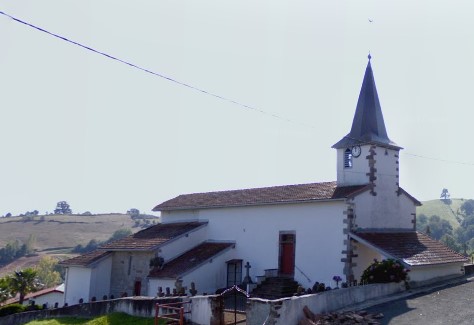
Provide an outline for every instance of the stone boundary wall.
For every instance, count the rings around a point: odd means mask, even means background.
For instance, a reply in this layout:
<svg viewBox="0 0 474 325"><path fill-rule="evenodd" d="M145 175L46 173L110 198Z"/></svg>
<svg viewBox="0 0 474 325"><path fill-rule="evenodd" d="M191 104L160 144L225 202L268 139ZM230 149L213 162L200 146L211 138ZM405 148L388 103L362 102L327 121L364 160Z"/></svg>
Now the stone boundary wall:
<svg viewBox="0 0 474 325"><path fill-rule="evenodd" d="M155 313L155 303L163 304L184 301L189 301L188 297L151 298L147 297L140 298L138 297L130 297L104 301L100 301L80 304L60 308L26 312L0 317L0 324L5 325L21 325L29 322L33 320L41 320L47 318L70 317L76 316L79 317L92 317L104 315L114 312L123 312L133 316L148 317L154 317Z"/></svg>
<svg viewBox="0 0 474 325"><path fill-rule="evenodd" d="M256 298L249 298L247 308L247 325L296 325L300 319L304 318L303 309L307 305L311 311L315 313L325 313L335 311L362 302L379 298L404 291L405 287L404 282L400 283L375 284L332 290L321 293L274 300L268 300Z"/></svg>

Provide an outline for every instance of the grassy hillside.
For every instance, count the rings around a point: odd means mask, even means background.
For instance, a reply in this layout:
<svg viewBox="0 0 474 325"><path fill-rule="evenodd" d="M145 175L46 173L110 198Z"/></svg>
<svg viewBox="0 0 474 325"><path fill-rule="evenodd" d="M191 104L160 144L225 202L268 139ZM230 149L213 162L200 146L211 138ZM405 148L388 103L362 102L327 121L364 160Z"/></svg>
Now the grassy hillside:
<svg viewBox="0 0 474 325"><path fill-rule="evenodd" d="M32 233L36 238L35 248L40 251L74 247L79 244L87 244L92 238L101 241L107 240L116 230L123 228L131 229L135 232L141 229L137 227L133 228L135 222L129 215L123 214L104 214L100 215L85 216L83 215L58 215L36 216L31 220L25 220L26 218L18 217L0 218L0 247L4 247L9 242L17 240L25 242Z"/></svg>
<svg viewBox="0 0 474 325"><path fill-rule="evenodd" d="M423 206L417 207L416 211L417 215L423 214L429 217L433 215L437 215L441 218L447 220L452 226L454 230L459 226L458 213L460 206L464 203L464 199L452 199L446 203L445 201L438 199L436 200L431 200L422 202Z"/></svg>
<svg viewBox="0 0 474 325"><path fill-rule="evenodd" d="M3 248L9 242L19 240L25 244L31 234L36 238L34 245L36 252L33 256L28 256L22 257L6 265L0 266L0 278L16 270L28 267L35 266L43 255L47 254L61 260L77 255L70 253L71 249L80 244L84 246L93 239L100 241L108 240L114 232L120 229L130 229L133 233L141 230L145 220L133 219L127 214L103 214L99 215L52 215L29 217L18 217L0 218L0 248ZM146 222L152 223L153 221L158 222L158 219L153 220L149 219Z"/></svg>

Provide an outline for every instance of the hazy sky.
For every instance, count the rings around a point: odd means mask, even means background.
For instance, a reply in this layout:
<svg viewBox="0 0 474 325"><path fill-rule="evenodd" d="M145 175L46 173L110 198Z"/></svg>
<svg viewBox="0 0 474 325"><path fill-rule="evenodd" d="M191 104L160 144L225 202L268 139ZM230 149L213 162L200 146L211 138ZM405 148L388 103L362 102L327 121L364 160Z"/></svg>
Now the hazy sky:
<svg viewBox="0 0 474 325"><path fill-rule="evenodd" d="M474 3L470 1L318 1L314 0L164 1L111 1L17 0L0 2L0 10L51 31L167 76L267 112L263 114L204 94L143 72L47 35L0 15L0 92L1 106L0 215L10 212L16 214L31 210L52 211L59 200L67 200L74 212L124 212L133 207L147 213L156 205L179 194L187 193L336 180L336 152L330 147L350 130L369 51L389 137L404 148L400 158L401 186L420 200L437 199L443 187L448 188L453 197L474 198L474 151L471 146L474 103ZM272 113L295 122L273 118Z"/></svg>

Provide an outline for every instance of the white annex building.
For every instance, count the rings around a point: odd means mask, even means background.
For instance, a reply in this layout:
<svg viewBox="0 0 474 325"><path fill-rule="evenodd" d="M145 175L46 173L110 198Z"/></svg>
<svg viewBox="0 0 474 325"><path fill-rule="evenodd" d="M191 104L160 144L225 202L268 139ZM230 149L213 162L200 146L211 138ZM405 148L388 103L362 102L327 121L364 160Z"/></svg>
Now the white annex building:
<svg viewBox="0 0 474 325"><path fill-rule="evenodd" d="M181 195L158 205L152 210L161 212L162 223L106 245L93 252L62 262L67 269L65 302L70 304L97 299L136 295L155 296L166 288L185 287L189 290L194 285L198 294L213 293L218 289L247 281L245 265L250 262L250 280L255 283L263 275L294 280L307 289L317 281L333 286L332 277L338 274L345 281L357 281L373 259L394 258L411 270L409 279L416 284L463 274L463 265L466 259L440 243L416 231L416 206L421 204L399 186L399 152L402 148L391 140L387 134L377 93L369 56L352 126L351 131L333 146L337 154L337 181L333 182L303 184Z"/></svg>

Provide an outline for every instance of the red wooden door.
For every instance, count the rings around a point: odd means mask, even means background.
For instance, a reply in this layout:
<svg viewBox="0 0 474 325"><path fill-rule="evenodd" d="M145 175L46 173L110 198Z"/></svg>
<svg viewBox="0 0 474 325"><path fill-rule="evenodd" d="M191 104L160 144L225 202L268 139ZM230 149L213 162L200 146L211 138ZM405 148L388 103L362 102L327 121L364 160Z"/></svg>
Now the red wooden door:
<svg viewBox="0 0 474 325"><path fill-rule="evenodd" d="M141 294L141 281L135 281L134 290L134 296L140 296Z"/></svg>
<svg viewBox="0 0 474 325"><path fill-rule="evenodd" d="M292 275L294 272L295 261L294 252L294 243L282 243L281 246L281 258L280 273L284 274L285 275Z"/></svg>

